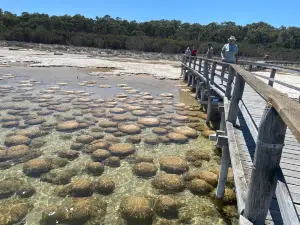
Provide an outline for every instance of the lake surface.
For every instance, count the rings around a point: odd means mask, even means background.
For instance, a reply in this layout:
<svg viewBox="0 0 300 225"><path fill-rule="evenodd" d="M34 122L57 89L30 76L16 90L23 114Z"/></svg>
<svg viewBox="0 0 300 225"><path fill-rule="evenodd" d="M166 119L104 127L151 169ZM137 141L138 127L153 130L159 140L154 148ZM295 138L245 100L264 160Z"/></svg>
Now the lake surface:
<svg viewBox="0 0 300 225"><path fill-rule="evenodd" d="M172 191L159 188L152 183L160 174L175 174L183 180L189 171L209 171L217 175L220 162L220 157L214 147L215 143L202 136L200 131L205 129L204 113L200 111L198 103L181 81L160 80L147 75L91 76L86 69L68 68L33 68L13 67L15 68L0 68L1 121L0 136L0 166L0 204L12 207L7 212L0 224L8 224L15 219L14 223L25 223L29 225L46 224L103 224L107 225L126 224L237 224L235 203L217 205L211 196L214 196L212 188L216 187L215 183L209 185L209 190L200 194L190 190L191 180L184 180L181 190ZM150 201L149 212L151 216L145 222L129 220L120 207L128 196L137 196ZM175 217L163 216L157 210L157 198L166 195L177 202L178 210ZM103 147L110 155L120 157L120 166L110 166L106 158L96 159L90 154L96 149L91 149L94 143L105 142L109 145ZM95 198L99 199L107 205L105 210L90 208L83 212L76 208L78 201L88 201ZM109 178L114 182L115 188L112 193L104 194L95 190L95 185L101 177ZM138 175L132 171L140 161L146 161L157 170L154 175ZM65 172L70 180L62 183L56 183L48 177L49 172L59 174ZM193 128L188 135L172 138L169 133L174 133L174 129L188 126ZM100 162L105 170L96 175L90 172L86 167L94 161ZM20 198L28 210L11 217L13 210L19 211L14 205ZM175 162L170 161L167 167L175 167L176 171L164 167L161 160L169 156L176 156ZM18 190L27 185L33 187L35 193L24 196ZM202 160L184 159L193 151L205 155ZM117 143L128 143L131 136L140 138L141 142L118 146ZM55 218L59 213L67 213L63 210L76 210L76 216L70 214ZM121 129L122 125L132 125L138 131L125 131ZM14 184L3 186L3 180L18 179ZM123 149L113 152L112 146L131 148L128 152ZM76 190L73 181L86 181L87 185L80 183ZM57 158L66 160L58 166L54 162ZM102 212L101 217L90 211ZM79 145L78 149L73 148L74 143ZM37 170L32 172L30 165ZM54 221L49 220L50 213ZM35 164L30 162L38 159ZM46 164L40 166L41 161ZM143 217L143 211L139 211Z"/></svg>

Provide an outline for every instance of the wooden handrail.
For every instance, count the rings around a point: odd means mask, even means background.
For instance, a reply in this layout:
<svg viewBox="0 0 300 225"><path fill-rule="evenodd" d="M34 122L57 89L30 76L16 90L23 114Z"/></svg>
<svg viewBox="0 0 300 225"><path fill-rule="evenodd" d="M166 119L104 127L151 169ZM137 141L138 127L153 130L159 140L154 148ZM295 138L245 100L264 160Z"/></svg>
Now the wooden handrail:
<svg viewBox="0 0 300 225"><path fill-rule="evenodd" d="M298 118L300 114L300 104L287 96L287 95L271 87L256 77L256 75L244 69L238 65L232 64L227 63L216 60L208 59L204 57L195 57L198 59L206 60L209 62L214 62L221 65L228 65L237 73L242 76L246 83L252 87L263 99L274 107L293 134L299 143L300 141L300 121ZM183 55L189 58L190 56Z"/></svg>
<svg viewBox="0 0 300 225"><path fill-rule="evenodd" d="M194 64L187 65L187 61L192 61L190 56L184 58L182 66L185 75L190 78L196 76L201 82L197 84L198 89L197 93L201 92L199 98L201 103L207 104L207 122L209 121L212 101L210 90L215 91L214 87L218 87L216 82L222 82L220 90L226 95L223 97L224 111L219 109L222 114L220 128L217 132L217 146L222 147L222 151L221 170L219 178L216 197L221 199L224 194L228 170L229 161L228 150L233 171L236 190L238 207L239 211L247 220L240 219L240 224L248 224L250 220L255 224L264 224L268 213L271 200L275 191L284 224L294 224L300 225L297 212L285 181L276 174L274 174L274 170L280 170L280 160L284 144L287 126L300 143L300 120L297 119L300 114L300 104L290 98L285 94L273 88L274 79L277 69L273 66L270 76L268 84L257 77L256 74L250 72L238 65L230 64L202 57L193 59ZM239 109L244 114L239 104L242 99L245 84L249 85L252 89L260 95L267 103L262 116L259 127L254 128L254 134L250 131L254 139L256 140L254 161L249 184L246 182L239 151L243 151L245 148L240 146L235 138L236 134L236 130L235 125L240 123L238 116ZM223 78L227 66L228 70L227 84L223 85ZM221 65L222 69L221 75L216 74L216 64ZM208 66L209 63L213 64L209 77ZM221 77L215 81L215 76ZM199 64L194 63L199 59ZM249 64L250 69L253 64ZM289 88L294 88L291 84ZM208 99L205 103L205 98Z"/></svg>
<svg viewBox="0 0 300 225"><path fill-rule="evenodd" d="M283 93L276 90L263 82L259 79L255 77L255 75L249 72L237 65L230 65L234 70L244 78L245 82L249 85L260 95L270 104L274 107L293 134L300 143L300 122L299 118L300 112L300 104L297 102L291 99Z"/></svg>

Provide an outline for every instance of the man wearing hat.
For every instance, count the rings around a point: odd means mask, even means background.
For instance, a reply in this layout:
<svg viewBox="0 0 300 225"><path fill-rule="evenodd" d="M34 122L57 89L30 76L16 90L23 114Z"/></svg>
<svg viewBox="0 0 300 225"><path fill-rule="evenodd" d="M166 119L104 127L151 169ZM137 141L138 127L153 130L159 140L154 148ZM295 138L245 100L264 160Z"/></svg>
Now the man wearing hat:
<svg viewBox="0 0 300 225"><path fill-rule="evenodd" d="M222 61L230 63L234 63L237 64L237 58L238 48L236 44L235 45L236 39L234 36L232 36L228 39L228 43L223 46L221 53Z"/></svg>

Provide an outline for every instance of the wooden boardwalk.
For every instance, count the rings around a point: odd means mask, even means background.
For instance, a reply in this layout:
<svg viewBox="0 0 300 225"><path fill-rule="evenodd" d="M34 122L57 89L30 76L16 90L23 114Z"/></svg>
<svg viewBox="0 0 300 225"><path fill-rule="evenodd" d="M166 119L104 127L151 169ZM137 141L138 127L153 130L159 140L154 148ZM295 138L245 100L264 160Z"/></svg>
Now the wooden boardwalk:
<svg viewBox="0 0 300 225"><path fill-rule="evenodd" d="M210 102L211 98L219 97L219 105L224 106L225 116L223 119L223 128L227 123L227 128L222 131L228 141L231 163L233 171L238 171L239 165L242 170L239 174L236 173L235 180L239 212L243 214L244 209L248 207L247 204L247 197L249 186L256 182L251 181L251 177L256 149L259 149L261 144L257 147L259 133L259 129L264 113L268 112L272 105L267 105L263 95L246 82L243 90L241 99L238 99L238 109L236 119L236 125L230 130L232 124L228 124L228 115L230 110L231 104L230 100L235 101L229 97L234 95L234 87L236 80L231 79L229 74L216 68L217 64L222 65L222 63L211 60L214 64L209 71L207 65L207 60L203 58L196 59L184 58L182 65L184 78L196 91L196 96L202 104L212 104L207 107L208 115L213 107L217 107ZM280 148L281 159L279 155L280 165L275 166L277 179L278 179L275 193L271 193L271 200L268 204L268 210L267 215L264 220L265 224L299 224L300 206L300 144L294 135L288 127L285 133L284 146ZM240 224L263 224L258 221L251 221L251 216L248 218L241 216ZM234 146L236 147L238 155L233 158ZM201 88L207 87L209 83L210 88L205 91L201 91ZM274 82L275 72L270 80ZM229 84L233 87L228 90ZM300 109L298 113L300 121ZM295 102L300 108L300 104ZM242 69L237 72L243 72ZM255 74L250 75L255 77ZM228 92L230 94L228 99ZM272 158L273 156L267 156Z"/></svg>

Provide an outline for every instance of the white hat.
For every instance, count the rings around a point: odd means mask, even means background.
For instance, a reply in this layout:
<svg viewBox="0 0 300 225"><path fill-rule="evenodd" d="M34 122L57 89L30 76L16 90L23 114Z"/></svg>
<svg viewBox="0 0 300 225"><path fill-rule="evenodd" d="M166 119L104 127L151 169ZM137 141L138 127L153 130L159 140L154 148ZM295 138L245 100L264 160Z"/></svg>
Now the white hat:
<svg viewBox="0 0 300 225"><path fill-rule="evenodd" d="M236 40L235 36L231 36L228 40L232 40L236 41Z"/></svg>

